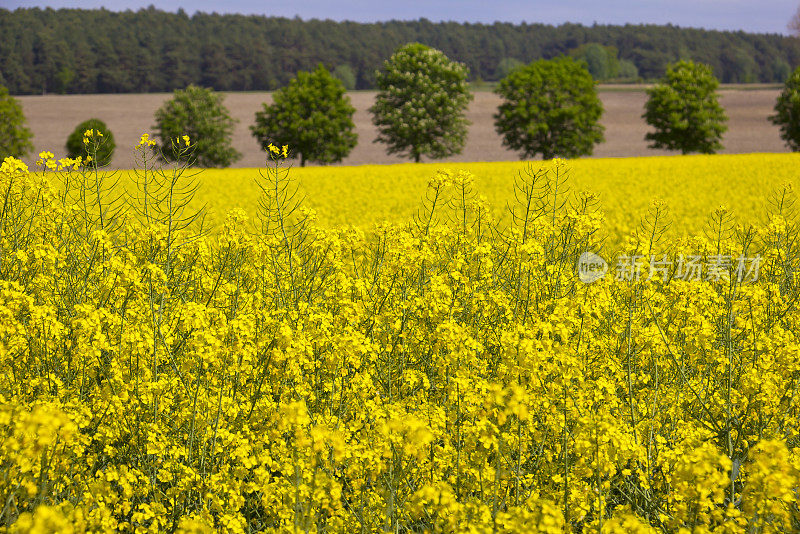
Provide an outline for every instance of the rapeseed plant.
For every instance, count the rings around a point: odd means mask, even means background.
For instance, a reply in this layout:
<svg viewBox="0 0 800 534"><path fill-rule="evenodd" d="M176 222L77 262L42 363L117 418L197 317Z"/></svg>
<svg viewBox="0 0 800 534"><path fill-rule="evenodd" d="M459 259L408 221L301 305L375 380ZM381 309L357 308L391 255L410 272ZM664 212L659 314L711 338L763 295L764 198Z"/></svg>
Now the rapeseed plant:
<svg viewBox="0 0 800 534"><path fill-rule="evenodd" d="M669 234L670 211L666 202L655 201L632 231L603 245L604 214L596 195L570 191L573 167L565 161L546 162L516 176L505 213L478 196L478 176L466 171L440 171L430 179L416 216L406 222L329 228L318 224L284 163L290 147L268 147L268 164L254 182L261 194L257 211L231 210L213 234L192 202L200 183L181 162L163 169L146 134L137 147L135 192L121 196L117 176L104 173L93 160L57 160L43 152L37 172L10 157L0 165L0 527L2 532L671 532L787 532L800 530L800 464L798 222L791 186L776 191L763 224L739 224L724 207L711 212L704 233L684 238ZM603 254L610 263L626 256L644 276L610 272L589 284L581 281L576 266L585 250ZM712 277L677 277L692 257L715 270ZM759 276L742 276L735 258L761 256ZM173 147L190 155L193 140L179 136Z"/></svg>

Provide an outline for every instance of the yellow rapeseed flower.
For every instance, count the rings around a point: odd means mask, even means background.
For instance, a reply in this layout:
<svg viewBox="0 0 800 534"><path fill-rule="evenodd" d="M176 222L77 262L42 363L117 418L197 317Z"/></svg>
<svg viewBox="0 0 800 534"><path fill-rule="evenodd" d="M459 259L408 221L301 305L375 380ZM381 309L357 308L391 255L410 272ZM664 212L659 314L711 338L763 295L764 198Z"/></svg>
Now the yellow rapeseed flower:
<svg viewBox="0 0 800 534"><path fill-rule="evenodd" d="M156 141L150 139L150 138L149 134L145 133L141 135L140 140L136 147L137 148L145 148L149 146L154 146L157 144Z"/></svg>
<svg viewBox="0 0 800 534"><path fill-rule="evenodd" d="M465 169L436 173L436 167L413 165L302 169L303 189L316 204L304 205L280 166L267 166L260 176L275 180L257 199L260 210L211 211L221 225L209 234L187 223L182 166L136 174L134 209L117 211L108 175L74 168L80 161L42 152L39 161L62 172L31 172L15 157L0 164L0 197L8 200L0 216L0 479L10 516L2 518L6 532L210 532L285 531L566 532L788 532L795 528L800 487L800 396L793 394L800 371L800 286L786 267L799 264L797 217L784 206L755 223L751 240L743 229L706 236L689 208L702 206L701 222L728 217L743 204L703 189L721 167L732 173L745 162L759 189L768 175L793 176L797 155L579 160L559 168L546 161L521 174L519 163L465 164ZM661 264L707 266L713 256L735 266L739 255L760 256L759 279L721 285L705 278L646 281L647 271ZM667 205L649 202L654 192L664 195L675 218L693 237L665 234L656 251L641 245L648 214ZM213 198L247 182L252 171L210 171ZM606 190L604 195L574 194L565 169ZM642 207L643 220L607 222L599 203L617 215ZM642 266L640 279L615 278L624 257ZM400 212L398 220L372 225L366 211ZM577 276L581 266L606 271L606 275L588 285ZM691 187L680 191L655 186L683 173ZM288 145L269 145L268 158L288 158ZM604 245L607 239L628 244L622 253ZM314 213L342 216L318 224ZM705 179L688 180L697 168L706 168ZM138 148L156 144L145 133ZM731 212L709 209L725 201ZM505 214L489 218L489 206Z"/></svg>

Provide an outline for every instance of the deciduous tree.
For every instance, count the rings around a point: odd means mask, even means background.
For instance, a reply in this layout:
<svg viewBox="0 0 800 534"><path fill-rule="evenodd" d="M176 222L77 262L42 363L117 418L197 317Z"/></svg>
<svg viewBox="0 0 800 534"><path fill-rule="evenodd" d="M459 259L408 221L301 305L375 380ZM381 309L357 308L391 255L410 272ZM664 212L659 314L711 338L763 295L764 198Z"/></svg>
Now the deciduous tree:
<svg viewBox="0 0 800 534"><path fill-rule="evenodd" d="M301 166L310 161L321 163L339 162L349 154L356 145L357 136L352 118L355 110L346 94L345 88L341 81L332 75L320 64L313 72L301 72L285 87L275 92L273 96L274 100L271 105L263 104L263 110L256 113L255 123L250 130L265 150L270 143L289 146L291 154L299 156Z"/></svg>
<svg viewBox="0 0 800 534"><path fill-rule="evenodd" d="M714 76L709 66L689 61L680 61L669 66L665 75L658 84L647 90L648 97L643 117L656 131L646 133L645 139L652 142L650 148L679 150L684 154L695 152L710 154L723 148L721 143L722 135L727 129L726 123L727 117L718 100L716 92L719 82Z"/></svg>
<svg viewBox="0 0 800 534"><path fill-rule="evenodd" d="M0 85L0 162L8 156L23 157L34 148L30 140L33 134L25 125L25 119L22 108L16 99L10 96L6 87Z"/></svg>
<svg viewBox="0 0 800 534"><path fill-rule="evenodd" d="M595 144L604 141L604 127L598 123L604 109L597 95L594 79L583 65L569 57L562 57L550 60L539 60L515 70L501 81L495 92L504 99L494 119L497 132L503 136L503 145L514 150L521 151L524 158L541 154L543 158L550 159L557 156L572 157L591 154Z"/></svg>
<svg viewBox="0 0 800 534"><path fill-rule="evenodd" d="M772 122L780 127L780 134L788 146L794 151L800 151L800 66L791 75L786 81L784 88L778 98L775 107L775 114L769 118Z"/></svg>
<svg viewBox="0 0 800 534"><path fill-rule="evenodd" d="M184 90L176 90L172 99L166 102L155 114L156 124L155 128L161 141L161 154L167 160L175 160L181 157L190 157L191 163L203 167L226 167L240 158L241 154L232 147L232 135L234 126L237 121L231 117L229 112L222 102L224 97L210 89L190 85ZM193 151L177 150L176 140L188 135L193 147Z"/></svg>
<svg viewBox="0 0 800 534"><path fill-rule="evenodd" d="M69 136L66 143L67 153L69 157L74 158L79 156L85 159L89 155L96 157L98 165L107 165L111 160L116 146L113 134L104 122L98 119L94 118L82 122L77 126ZM99 131L101 135L95 135L90 137L97 139L97 144L91 143L92 152L96 146L96 154L89 154L89 143L84 142L85 134L88 130Z"/></svg>
<svg viewBox="0 0 800 534"><path fill-rule="evenodd" d="M388 60L384 62L382 70L375 74L378 91L374 105L370 109L379 134L375 142L386 143L388 154L399 154L419 162L422 156L438 159L461 153L465 144L469 122L465 117L465 111L472 98L467 81L468 69L462 64L450 60L440 51L419 43L412 43L398 48Z"/></svg>

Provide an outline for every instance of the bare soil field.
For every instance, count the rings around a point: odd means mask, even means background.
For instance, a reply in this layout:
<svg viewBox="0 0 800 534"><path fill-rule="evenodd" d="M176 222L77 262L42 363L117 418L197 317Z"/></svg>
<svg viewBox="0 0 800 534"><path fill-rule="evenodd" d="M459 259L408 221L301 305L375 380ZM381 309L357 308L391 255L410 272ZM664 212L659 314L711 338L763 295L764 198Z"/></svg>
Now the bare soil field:
<svg viewBox="0 0 800 534"><path fill-rule="evenodd" d="M59 156L63 155L67 137L80 122L93 117L103 120L114 134L117 146L111 168L131 168L133 163L133 148L142 133L153 132L154 113L171 94L154 94L52 95L18 97L34 137L35 154L47 149ZM723 139L725 153L787 152L777 127L768 122L780 90L773 88L740 89L723 87L720 91L721 101L729 117L728 130ZM605 128L605 142L596 146L593 157L625 157L669 154L668 151L648 149L644 137L649 128L641 117L646 97L642 86L636 90L609 87L599 92L605 111L601 121ZM493 115L501 99L490 91L477 91L466 116L472 122L464 153L442 161L499 161L520 160L519 154L504 148L499 135L495 132ZM224 104L238 121L233 138L234 147L244 155L234 167L260 167L266 158L248 129L264 102L271 103L271 93L226 93ZM368 109L374 101L375 91L357 91L349 94L356 111L354 119L360 143L341 164L349 165L401 163L409 160L386 154L384 145L372 142L377 136ZM29 163L37 157L27 157Z"/></svg>

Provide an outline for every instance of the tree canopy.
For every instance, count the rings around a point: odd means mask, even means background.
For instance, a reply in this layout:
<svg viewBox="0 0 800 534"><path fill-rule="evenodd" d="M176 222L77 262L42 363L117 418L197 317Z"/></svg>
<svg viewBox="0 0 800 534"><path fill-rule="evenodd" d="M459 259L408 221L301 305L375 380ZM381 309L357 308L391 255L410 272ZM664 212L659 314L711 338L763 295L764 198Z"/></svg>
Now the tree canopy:
<svg viewBox="0 0 800 534"><path fill-rule="evenodd" d="M116 147L115 140L113 134L107 126L102 120L96 118L92 118L78 124L67 139L66 143L67 155L72 158L80 157L84 159L89 155L96 159L98 165L103 166L110 163ZM93 131L87 136L87 131ZM95 141L90 143L89 140Z"/></svg>
<svg viewBox="0 0 800 534"><path fill-rule="evenodd" d="M7 89L0 84L0 162L8 156L19 157L25 156L33 147L31 142L32 132L25 126L26 122L21 105L16 99L10 96Z"/></svg>
<svg viewBox="0 0 800 534"><path fill-rule="evenodd" d="M684 154L693 152L706 153L714 153L722 148L721 139L726 129L727 116L718 101L717 90L719 83L707 65L699 64L689 61L680 61L669 67L666 74L659 83L647 90L648 97L643 118L655 129L645 135L645 139L652 142L649 148L662 148L672 150L679 150Z"/></svg>
<svg viewBox="0 0 800 534"><path fill-rule="evenodd" d="M775 114L769 118L772 122L780 127L781 137L792 151L800 151L800 66L788 78L785 83L784 88L778 98L775 107Z"/></svg>
<svg viewBox="0 0 800 534"><path fill-rule="evenodd" d="M710 65L714 74L723 82L736 81L784 82L786 71L800 65L800 40L776 34L754 34L651 25L563 25L493 23L489 24L436 23L426 20L364 23L223 14L164 12L152 7L135 11L114 12L106 10L60 9L0 9L0 84L7 86L11 94L165 92L195 84L221 91L275 90L286 85L299 71L312 71L320 62L330 70L338 69L345 83L349 83L348 69L353 75L356 89L375 88L375 72L397 47L409 42L418 42L439 50L469 68L472 80L498 80L508 73L506 58L513 58L526 64L534 60L555 58L592 43L617 49L620 68L652 81L663 75L667 65L683 58Z"/></svg>
<svg viewBox="0 0 800 534"><path fill-rule="evenodd" d="M211 89L190 85L186 89L174 91L173 98L166 102L155 113L156 126L154 126L161 141L160 151L163 158L167 160L185 160L189 163L204 167L227 167L242 156L232 146L232 135L236 120L232 118L223 104L223 95L216 93Z"/></svg>
<svg viewBox="0 0 800 534"><path fill-rule="evenodd" d="M461 64L452 61L440 51L418 43L410 43L397 49L376 75L378 90L374 105L369 109L379 133L376 142L386 143L388 154L398 154L409 157L418 163L422 155L437 159L461 153L466 140L468 122L465 117L465 111L472 98L467 81L468 70Z"/></svg>
<svg viewBox="0 0 800 534"><path fill-rule="evenodd" d="M598 96L593 78L581 62L576 61L567 56L550 60L539 60L513 71L501 81L496 91L503 99L495 118L496 131L503 136L503 145L521 152L524 158L541 154L546 160L557 156L572 157L591 154L595 144L604 141L603 128L599 123L603 108Z"/></svg>
<svg viewBox="0 0 800 534"><path fill-rule="evenodd" d="M323 163L339 162L350 153L357 143L357 136L352 118L355 110L345 92L344 84L320 64L313 72L301 72L285 87L275 92L272 105L263 104L263 110L256 113L255 125L251 126L251 131L263 148L267 149L270 143L290 146L291 153L300 157L302 167L308 161Z"/></svg>

